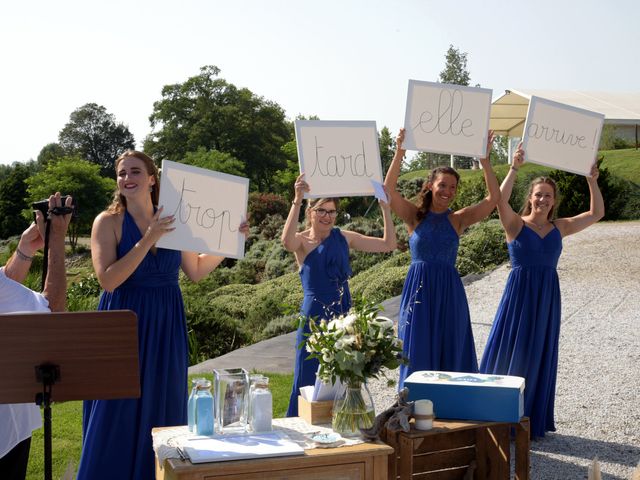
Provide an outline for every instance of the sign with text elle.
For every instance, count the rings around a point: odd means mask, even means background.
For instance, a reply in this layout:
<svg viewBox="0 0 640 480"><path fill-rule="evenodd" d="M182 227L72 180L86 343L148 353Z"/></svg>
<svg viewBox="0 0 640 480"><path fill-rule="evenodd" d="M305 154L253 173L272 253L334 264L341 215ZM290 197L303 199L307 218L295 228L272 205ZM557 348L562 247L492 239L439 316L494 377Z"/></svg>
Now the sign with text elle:
<svg viewBox="0 0 640 480"><path fill-rule="evenodd" d="M600 137L604 120L603 114L581 109L535 96L531 96L524 129L523 146L526 161L586 176L590 174L591 169L596 159Z"/></svg>
<svg viewBox="0 0 640 480"><path fill-rule="evenodd" d="M404 149L483 158L486 153L492 94L492 89L487 89L413 80L409 80L404 126L405 130L405 139L403 145Z"/></svg>
<svg viewBox="0 0 640 480"><path fill-rule="evenodd" d="M177 250L211 254L239 259L244 257L245 236L239 231L240 224L246 217L248 201L248 179L170 161L163 161L159 200L159 205L163 207L162 216L175 215L175 230L162 236L157 243L158 247Z"/></svg>
<svg viewBox="0 0 640 480"><path fill-rule="evenodd" d="M305 174L305 179L311 190L305 194L305 198L316 198L338 196L365 196L374 195L374 189L371 180L382 183L382 172L377 131L375 121L340 121L296 120L295 126L300 172Z"/></svg>

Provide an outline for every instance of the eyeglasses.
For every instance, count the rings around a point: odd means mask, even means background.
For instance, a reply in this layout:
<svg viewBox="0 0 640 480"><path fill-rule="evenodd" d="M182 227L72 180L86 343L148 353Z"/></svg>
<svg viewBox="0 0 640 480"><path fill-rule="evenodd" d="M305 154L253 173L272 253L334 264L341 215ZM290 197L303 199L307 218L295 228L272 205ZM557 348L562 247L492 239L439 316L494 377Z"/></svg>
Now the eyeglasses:
<svg viewBox="0 0 640 480"><path fill-rule="evenodd" d="M314 209L318 216L322 217L326 217L328 215L332 218L336 218L337 216L337 210L327 210L323 208Z"/></svg>

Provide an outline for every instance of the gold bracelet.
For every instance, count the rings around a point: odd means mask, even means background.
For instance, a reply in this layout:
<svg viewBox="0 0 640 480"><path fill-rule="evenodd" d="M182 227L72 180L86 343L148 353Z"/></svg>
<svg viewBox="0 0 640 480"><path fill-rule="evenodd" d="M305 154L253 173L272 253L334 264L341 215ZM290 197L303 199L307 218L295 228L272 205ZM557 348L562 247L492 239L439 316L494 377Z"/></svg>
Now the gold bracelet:
<svg viewBox="0 0 640 480"><path fill-rule="evenodd" d="M16 248L15 252L16 252L18 258L19 258L24 261L32 261L33 259L33 257L32 256L28 256L22 252L19 248Z"/></svg>
<svg viewBox="0 0 640 480"><path fill-rule="evenodd" d="M294 201L292 201L292 206L299 206L297 207L301 206L302 202L298 203L297 203Z"/></svg>

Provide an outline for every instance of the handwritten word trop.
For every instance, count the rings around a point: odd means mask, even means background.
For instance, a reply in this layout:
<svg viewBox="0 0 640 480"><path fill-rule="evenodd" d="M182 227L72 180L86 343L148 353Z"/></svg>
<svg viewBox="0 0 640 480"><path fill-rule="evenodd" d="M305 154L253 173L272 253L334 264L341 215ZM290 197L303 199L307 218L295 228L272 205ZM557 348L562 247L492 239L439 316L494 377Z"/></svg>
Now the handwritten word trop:
<svg viewBox="0 0 640 480"><path fill-rule="evenodd" d="M213 229L217 225L219 229L217 249L221 246L224 233L237 233L237 229L232 229L230 225L231 219L231 214L229 210L222 210L218 212L215 208L192 204L187 201L186 195L198 196L197 190L188 188L185 184L187 180L183 178L179 201L173 214L181 224L185 224L196 225L204 229Z"/></svg>
<svg viewBox="0 0 640 480"><path fill-rule="evenodd" d="M351 154L345 154L332 152L326 155L326 152L321 152L325 147L318 144L317 135L314 139L315 161L312 172L310 176L313 177L317 174L324 177L343 177L346 173L354 177L372 177L374 173L369 173L367 165L367 161L364 141L361 142L362 148L362 152L355 155Z"/></svg>
<svg viewBox="0 0 640 480"><path fill-rule="evenodd" d="M466 137L470 137L474 135L470 130L473 125L473 121L469 118L460 117L464 108L464 95L462 91L458 89L452 90L441 90L439 96L436 116L429 110L423 111L420 115L418 123L413 128L413 130L419 129L425 133L432 133L437 129L439 133L443 135L450 134L454 136L462 135Z"/></svg>

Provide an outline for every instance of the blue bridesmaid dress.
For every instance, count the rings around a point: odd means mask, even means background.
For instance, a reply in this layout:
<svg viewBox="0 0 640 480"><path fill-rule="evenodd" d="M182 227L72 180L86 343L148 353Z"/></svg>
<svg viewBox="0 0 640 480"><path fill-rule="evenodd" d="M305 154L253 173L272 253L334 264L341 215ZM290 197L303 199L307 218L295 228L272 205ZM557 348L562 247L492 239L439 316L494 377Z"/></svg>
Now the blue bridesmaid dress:
<svg viewBox="0 0 640 480"><path fill-rule="evenodd" d="M121 479L126 480L155 479L154 454L152 447L151 428L163 426L185 425L187 420L187 386L188 348L183 300L178 283L178 276L182 252L158 248L155 255L150 251L130 277L112 292L102 292L98 310L131 309L137 314L141 397L136 399L103 400L85 401L83 407L83 447L77 480ZM118 258L122 257L143 237L131 215L125 211L122 229L122 237L117 249ZM110 372L94 372L95 375L108 375Z"/></svg>
<svg viewBox="0 0 640 480"><path fill-rule="evenodd" d="M415 371L434 370L476 373L478 368L466 294L455 264L459 245L459 238L449 219L451 209L441 213L429 212L412 233L409 240L412 261L402 290L399 321L399 336L403 341L403 351L410 363L400 367L399 389L403 387L406 377Z"/></svg>
<svg viewBox="0 0 640 480"><path fill-rule="evenodd" d="M296 339L296 350L293 386L287 413L287 417L293 417L298 416L298 397L300 387L314 385L319 364L317 359L305 359L309 354L303 345L297 348L306 341L306 334L310 332L308 322L331 318L347 313L351 305L351 298L348 285L348 279L351 275L351 270L349 262L349 248L346 240L339 228L333 228L329 236L319 245L307 255L299 271L303 289L304 297L300 313L305 319L304 325L298 327Z"/></svg>
<svg viewBox="0 0 640 480"><path fill-rule="evenodd" d="M524 415L530 417L532 437L543 437L546 431L555 431L554 420L554 403L561 315L561 296L556 268L562 249L562 239L559 231L555 226L545 237L541 237L525 224L519 234L508 246L512 267L494 321L481 362L480 371L486 373L520 376L525 378L524 403Z"/></svg>

